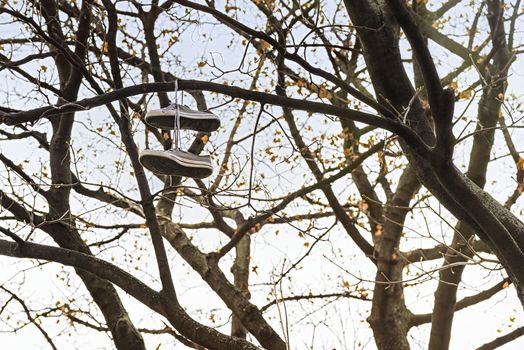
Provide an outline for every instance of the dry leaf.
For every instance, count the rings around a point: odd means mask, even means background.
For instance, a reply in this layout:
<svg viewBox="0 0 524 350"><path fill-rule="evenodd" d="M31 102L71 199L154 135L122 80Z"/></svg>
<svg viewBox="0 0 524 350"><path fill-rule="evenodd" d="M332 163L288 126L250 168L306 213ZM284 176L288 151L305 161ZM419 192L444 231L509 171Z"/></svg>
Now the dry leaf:
<svg viewBox="0 0 524 350"><path fill-rule="evenodd" d="M520 171L524 171L524 158L520 158L516 165L517 165L517 169Z"/></svg>

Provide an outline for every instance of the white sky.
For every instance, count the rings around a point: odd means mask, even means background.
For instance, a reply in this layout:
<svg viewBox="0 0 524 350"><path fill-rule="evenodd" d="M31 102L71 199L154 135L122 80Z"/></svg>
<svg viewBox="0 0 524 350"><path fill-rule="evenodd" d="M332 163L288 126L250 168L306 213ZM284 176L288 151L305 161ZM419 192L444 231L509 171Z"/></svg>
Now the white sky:
<svg viewBox="0 0 524 350"><path fill-rule="evenodd" d="M286 302L292 349L306 349L313 342L313 349L376 349L366 320L371 304L346 298L331 304L302 302ZM360 255L351 240L337 228L329 234L329 242L324 242L292 276L293 280L284 280L281 287L286 296L291 289L296 294L344 291L342 281L347 280L353 288L359 281L330 262L334 260L353 275L372 280L374 276L373 266ZM101 166L112 167L115 160L127 162L125 153L116 151L112 142L119 144L119 139L108 134L106 123L110 121L108 113L102 108L78 114L73 146L79 159L78 167L89 180L116 186L136 198L135 184L128 173L129 165L125 163L124 169L115 176L105 174ZM524 324L522 309L513 289L509 287L488 301L455 314L451 349L473 349ZM196 76L183 67L194 67L197 61L215 59L215 64L225 70L238 66L244 47L236 43L230 48L224 48L231 38L227 30L207 23L211 20L203 16L202 23L183 35L173 55L181 55L178 63L166 55L166 70L185 78L211 79L210 69L206 68ZM16 260L2 257L0 263L3 272L0 276L0 284L12 285L23 283L22 295L35 308L53 305L58 301L65 302L77 287L79 296L86 291L77 278L68 279L62 268L55 264L47 264L41 268L34 268L36 262ZM258 306L264 305L271 289L269 275L290 265L305 253L304 240L298 236L298 231L288 226L279 227L280 233L275 235L276 227L269 226L253 236L252 266L258 266L258 273L250 276L252 300ZM227 323L229 315L225 307L198 276L169 248L175 282L181 302L191 315L203 323L214 326ZM151 261L149 240L142 230L131 232L120 244L99 253L102 258L116 257L119 266L138 266L138 270L129 269L136 275L158 287L155 264ZM55 341L59 349L106 349L110 344L106 334L93 332L79 325L73 331L63 320L56 324L54 318L43 323L51 335L72 332L71 337L59 336ZM405 224L414 231L408 232L409 241L403 239L402 248L428 247L440 241L450 242L451 231L432 214L427 214L433 238L419 237L426 232L426 226L419 212ZM513 189L514 164L506 157L491 164L488 174L488 189L502 202ZM0 151L17 162L30 159L25 169L39 173L41 164L47 162L47 153L25 142L0 143ZM27 109L41 106L45 101L29 101L24 98L29 92L27 85L11 80L7 73L0 71L0 91L6 91L1 103L7 100L13 108ZM46 349L43 337L33 326L28 326L17 333L0 333L0 340L6 349ZM457 299L476 293L500 280L501 273L467 267ZM421 287L406 288L405 295L408 306L414 313L431 312L436 281L428 281ZM256 171L258 175L265 172L269 189L284 193L294 188L295 180L303 177L298 170L282 179L275 175L287 171L287 166L265 167L261 165ZM155 316L152 320L150 311L121 292L123 300L137 327L162 327L162 319ZM217 110L225 126L213 136L207 150L212 152L216 146L218 157L228 135L236 109L228 106ZM201 230L194 233L194 241L206 252L226 243L226 239L212 230ZM177 207L181 222L196 222L203 219L210 220L206 212L184 200L189 207ZM185 348L167 336L145 336L148 348L177 349ZM410 330L412 349L425 349L429 335L429 325ZM513 65L510 89L520 97L522 85L520 74L522 63L520 59ZM264 149L272 143L270 135L276 128L270 128L265 137L257 137L257 160L264 161ZM140 222L136 217L115 217L96 211L91 216L92 220L102 220ZM257 107L247 116L238 136L248 135L253 126L253 116ZM277 309L273 308L266 315L274 327L281 332ZM93 200L84 205L74 202L75 213L87 212L97 205ZM241 163L248 160L250 141L235 153ZM469 153L468 142L455 153L459 165ZM308 121L314 128L325 128L324 117L315 117ZM15 31L16 35L25 35L7 24L4 15L0 20L2 30ZM495 149L498 155L507 153L499 133ZM500 349L522 349L524 344L522 338ZM106 140L98 138L93 145L94 129L103 127ZM440 69L443 74L448 65L454 67L455 57L447 57ZM336 123L331 123L325 133L336 134L341 131ZM336 192L347 190L348 183L340 181L335 184ZM318 220L318 227L325 228L331 226L333 219ZM230 255L222 261L224 273L228 273L231 260ZM522 132L514 137L520 150L524 149ZM439 267L441 260L424 266L426 271ZM79 297L73 304L83 308L90 307ZM162 185L151 177L152 191L160 189ZM52 244L43 234L37 234L35 240ZM143 148L142 128L135 135ZM143 252L133 248L134 240L139 240ZM236 80L237 85L248 86L249 80ZM102 236L101 232L88 232L86 237ZM140 262L130 260L139 254L145 255ZM457 116L466 107L462 104L455 109ZM466 110L466 116L475 116L475 109ZM219 104L209 94L209 105ZM370 288L370 283L359 283L358 287ZM218 329L228 333L229 324ZM412 278L417 268L411 267L412 275L405 278ZM209 319L212 312L215 316L215 324ZM85 88L82 95L89 96L90 92ZM150 108L156 106L156 100L152 99ZM93 159L91 152L96 148L97 154ZM6 175L3 168L0 172L3 179ZM27 52L14 52L21 57ZM187 142L192 135L186 131ZM297 205L293 210L303 213ZM25 273L16 273L26 267ZM247 18L253 22L261 23L255 19ZM187 95L186 102L193 103Z"/></svg>

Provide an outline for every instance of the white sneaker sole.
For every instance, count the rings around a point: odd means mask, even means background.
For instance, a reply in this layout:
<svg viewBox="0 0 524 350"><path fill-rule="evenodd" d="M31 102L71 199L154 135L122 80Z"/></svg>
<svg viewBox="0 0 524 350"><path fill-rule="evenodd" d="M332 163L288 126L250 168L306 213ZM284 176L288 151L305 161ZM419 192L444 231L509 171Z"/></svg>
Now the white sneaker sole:
<svg viewBox="0 0 524 350"><path fill-rule="evenodd" d="M195 178L204 178L209 176L212 174L213 168L209 162L193 160L184 158L170 152L154 150L145 150L140 153L139 160L144 167L153 172L159 174L171 176L179 176Z"/></svg>

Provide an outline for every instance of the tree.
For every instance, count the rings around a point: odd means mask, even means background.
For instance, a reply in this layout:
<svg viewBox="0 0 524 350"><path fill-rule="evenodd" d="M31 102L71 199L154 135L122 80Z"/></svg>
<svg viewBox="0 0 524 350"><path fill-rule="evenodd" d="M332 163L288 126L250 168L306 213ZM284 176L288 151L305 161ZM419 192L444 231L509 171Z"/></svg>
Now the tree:
<svg viewBox="0 0 524 350"><path fill-rule="evenodd" d="M370 303L369 323L377 349L409 349L408 331L430 323L428 338L416 339L432 349L449 349L455 312L483 302L511 285L522 305L524 301L524 223L518 218L518 200L524 188L524 161L517 151L521 104L511 88L511 67L518 63L520 5L491 0L463 4L454 0L442 3L360 0L339 2L254 0L243 3L176 0L162 2L34 0L1 4L0 17L9 25L0 41L4 95L0 109L3 176L0 255L18 258L19 275L28 274L25 258L51 278L50 261L63 267L56 275L69 288L67 296L43 307L31 306L43 302L24 296L25 283L18 278L4 283L1 313L10 314L6 326L17 331L31 323L54 349L62 338L50 319L110 335L116 349L146 349L146 343L168 336L190 348L234 349L322 347L350 347L342 342L316 338L318 324L330 325L329 313L316 317L314 309L327 310L333 302L340 318L346 317L342 302ZM206 147L214 154L217 170L210 181L158 177L144 171L138 160L139 148L172 146L169 131L153 129L142 121L147 109L169 106L176 85L201 111L212 107L225 124L217 135L193 134L189 151L198 154ZM473 276L487 274L497 279L495 284L477 283L484 290L456 301L466 265ZM414 313L404 293L429 290L437 279L432 313ZM209 300L186 298L185 270L203 280ZM287 309L300 302L311 322L312 341L292 333L304 321ZM489 350L520 337L522 326L480 347ZM153 319L138 326L132 308L148 312ZM513 162L513 175L502 173L509 156ZM486 183L488 176L505 179L503 186ZM86 290L73 291L80 280ZM344 323L335 330L344 334ZM209 51L199 58L194 52ZM510 190L507 201L499 201ZM257 252L261 244L268 252Z"/></svg>

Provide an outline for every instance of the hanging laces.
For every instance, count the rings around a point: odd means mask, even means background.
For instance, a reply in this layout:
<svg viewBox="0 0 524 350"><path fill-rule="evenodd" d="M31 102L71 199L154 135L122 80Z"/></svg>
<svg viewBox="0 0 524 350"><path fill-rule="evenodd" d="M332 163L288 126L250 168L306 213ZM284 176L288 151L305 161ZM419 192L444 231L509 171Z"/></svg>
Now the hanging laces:
<svg viewBox="0 0 524 350"><path fill-rule="evenodd" d="M173 145L173 149L175 150L179 150L181 146L180 125L180 115L178 99L178 80L175 80L175 104L174 102L175 112L174 124L173 141L174 141Z"/></svg>

